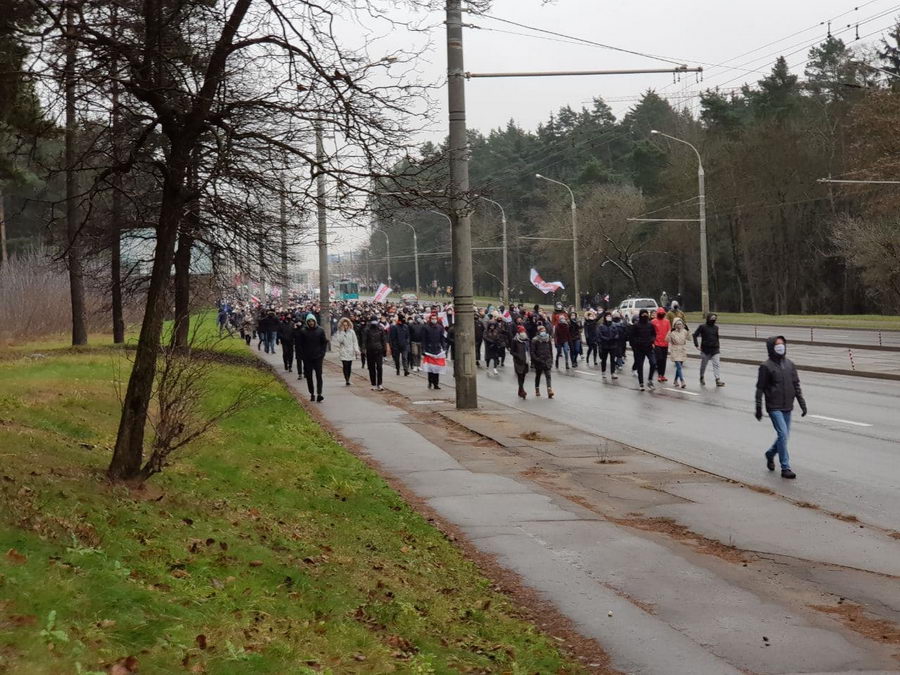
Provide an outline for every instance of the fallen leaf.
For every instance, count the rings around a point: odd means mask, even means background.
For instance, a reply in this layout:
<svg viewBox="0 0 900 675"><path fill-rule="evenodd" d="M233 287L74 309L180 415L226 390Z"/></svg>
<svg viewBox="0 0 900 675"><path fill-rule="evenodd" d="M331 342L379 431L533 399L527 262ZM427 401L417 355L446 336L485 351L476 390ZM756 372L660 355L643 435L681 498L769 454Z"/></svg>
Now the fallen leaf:
<svg viewBox="0 0 900 675"><path fill-rule="evenodd" d="M225 542L220 541L219 544L220 548L224 551L227 551L228 549L228 544Z"/></svg>
<svg viewBox="0 0 900 675"><path fill-rule="evenodd" d="M186 578L190 576L189 572L183 569L176 569L171 572L171 574L173 577L181 579L182 578Z"/></svg>
<svg viewBox="0 0 900 675"><path fill-rule="evenodd" d="M202 650L207 650L207 639L205 634L200 634L196 636L196 640L198 647Z"/></svg>
<svg viewBox="0 0 900 675"><path fill-rule="evenodd" d="M27 556L19 552L15 548L10 548L6 553L6 558L13 564L21 565L27 563Z"/></svg>
<svg viewBox="0 0 900 675"><path fill-rule="evenodd" d="M224 589L225 585L219 580L215 578L211 578L211 584L215 589L220 590Z"/></svg>
<svg viewBox="0 0 900 675"><path fill-rule="evenodd" d="M190 526L194 524L193 523L194 521L190 518L183 518L182 521L186 524Z"/></svg>
<svg viewBox="0 0 900 675"><path fill-rule="evenodd" d="M206 672L204 664L198 663L193 666L192 667L190 672L195 673L204 673Z"/></svg>
<svg viewBox="0 0 900 675"><path fill-rule="evenodd" d="M16 626L24 626L35 625L37 620L35 615L9 615L7 620L11 625Z"/></svg>
<svg viewBox="0 0 900 675"><path fill-rule="evenodd" d="M117 624L115 620L104 619L98 622L97 625L99 627L105 629L114 627Z"/></svg>
<svg viewBox="0 0 900 675"><path fill-rule="evenodd" d="M253 560L248 563L250 567L259 567L263 565L263 561L259 560Z"/></svg>
<svg viewBox="0 0 900 675"><path fill-rule="evenodd" d="M128 656L118 661L107 669L108 675L130 675L136 672L138 667L138 662L135 656Z"/></svg>
<svg viewBox="0 0 900 675"><path fill-rule="evenodd" d="M357 661L361 662L366 660L366 659L365 655L361 654L355 654L353 658Z"/></svg>

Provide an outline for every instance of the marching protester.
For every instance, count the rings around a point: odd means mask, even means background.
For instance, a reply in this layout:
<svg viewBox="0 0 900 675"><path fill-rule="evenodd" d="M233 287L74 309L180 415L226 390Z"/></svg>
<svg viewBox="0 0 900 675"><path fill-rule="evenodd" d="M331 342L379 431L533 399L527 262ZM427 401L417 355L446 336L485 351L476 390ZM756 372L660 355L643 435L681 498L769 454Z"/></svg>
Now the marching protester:
<svg viewBox="0 0 900 675"><path fill-rule="evenodd" d="M578 358L582 353L582 327L576 312L571 312L569 316L569 345L572 367L577 369L577 362Z"/></svg>
<svg viewBox="0 0 900 675"><path fill-rule="evenodd" d="M293 322L289 316L284 314L279 321L277 332L282 351L283 362L286 371L291 373L294 356L294 335L295 331Z"/></svg>
<svg viewBox="0 0 900 675"><path fill-rule="evenodd" d="M609 361L611 379L618 379L617 372L619 349L623 330L621 326L618 322L614 323L612 315L608 312L604 312L602 322L597 330L597 337L602 377L606 379L607 359Z"/></svg>
<svg viewBox="0 0 900 675"><path fill-rule="evenodd" d="M782 336L768 338L766 342L769 359L759 366L755 397L755 416L758 421L762 419L762 402L765 397L766 411L776 431L776 438L773 444L765 453L767 469L771 471L775 470L774 457L778 455L782 478L795 479L797 475L791 470L788 449L792 413L795 399L799 403L803 417L807 416L807 406L801 390L798 372L793 362L786 357L786 339Z"/></svg>
<svg viewBox="0 0 900 675"><path fill-rule="evenodd" d="M498 368L506 347L506 337L505 330L501 323L498 312L495 312L493 316L485 328L484 334L485 354L485 361L487 370L494 375L498 375ZM493 361L493 368L491 371L491 364Z"/></svg>
<svg viewBox="0 0 900 675"><path fill-rule="evenodd" d="M518 396L524 400L527 396L524 386L526 376L529 370L528 363L528 356L530 349L529 339L524 325L518 325L515 338L511 341L510 350L513 360L514 370L516 374L518 383Z"/></svg>
<svg viewBox="0 0 900 675"><path fill-rule="evenodd" d="M373 391L383 391L383 362L387 349L387 345L384 328L380 325L377 317L373 316L365 329L363 348L366 354L365 359L367 363L371 386Z"/></svg>
<svg viewBox="0 0 900 675"><path fill-rule="evenodd" d="M275 353L275 343L277 335L278 325L278 321L274 310L270 309L266 313L259 321L257 329L260 340L264 347L265 353Z"/></svg>
<svg viewBox="0 0 900 675"><path fill-rule="evenodd" d="M675 387L686 388L683 370L685 361L687 360L687 346L688 333L684 321L680 318L675 318L674 324L672 330L667 334L668 352L668 356L675 365L675 375L673 383Z"/></svg>
<svg viewBox="0 0 900 675"><path fill-rule="evenodd" d="M428 377L428 389L440 390L439 381L440 375L444 373L446 365L446 351L447 343L443 324L439 320L436 313L432 313L425 327L423 338L423 367Z"/></svg>
<svg viewBox="0 0 900 675"><path fill-rule="evenodd" d="M338 329L332 337L332 345L342 363L342 368L346 386L350 386L350 380L352 364L360 351L356 334L351 321L348 317L342 317L338 324Z"/></svg>
<svg viewBox="0 0 900 675"><path fill-rule="evenodd" d="M656 337L655 327L650 322L647 309L642 309L639 314L637 323L633 325L630 335L630 342L634 353L636 369L640 391L645 391L643 368L644 360L649 362L649 373L647 381L647 386L651 391L654 387L653 380L656 369L656 363L653 348Z"/></svg>
<svg viewBox="0 0 900 675"><path fill-rule="evenodd" d="M685 330L688 330L688 325L685 314L681 309L678 301L674 299L671 303L671 308L665 317L669 320L671 326L674 327L675 318L681 319L684 324Z"/></svg>
<svg viewBox="0 0 900 675"><path fill-rule="evenodd" d="M554 393L551 387L551 371L553 356L553 349L550 336L545 325L542 323L538 325L535 337L531 342L530 352L532 365L535 371L535 396L540 397L540 387L541 375L546 378L547 397L553 399Z"/></svg>
<svg viewBox="0 0 900 675"><path fill-rule="evenodd" d="M401 363L402 364L404 376L409 376L410 360L410 329L404 316L401 313L397 318L396 322L390 326L388 336L391 352L395 365L396 375L400 374Z"/></svg>
<svg viewBox="0 0 900 675"><path fill-rule="evenodd" d="M668 352L668 342L667 337L672 325L666 317L666 310L661 307L657 309L656 316L651 322L654 327L656 335L653 348L658 376L657 381L661 383L667 382L666 373L666 364Z"/></svg>
<svg viewBox="0 0 900 675"><path fill-rule="evenodd" d="M293 344L297 369L298 380L304 379L303 352L303 345L301 333L302 333L303 325L301 321L297 319L294 319L293 324Z"/></svg>
<svg viewBox="0 0 900 675"><path fill-rule="evenodd" d="M556 348L555 367L559 370L559 359L561 354L564 355L564 364L567 371L570 369L570 340L571 334L569 329L568 316L564 313L557 316L557 321L554 331L554 340Z"/></svg>
<svg viewBox="0 0 900 675"><path fill-rule="evenodd" d="M590 309L585 313L584 330L584 339L588 346L585 361L586 365L590 367L591 356L593 355L595 367L598 362L598 353L600 348L599 335L600 323L596 310Z"/></svg>
<svg viewBox="0 0 900 675"><path fill-rule="evenodd" d="M484 309L480 309L474 313L475 359L477 368L481 368L481 357L483 340L485 329Z"/></svg>
<svg viewBox="0 0 900 675"><path fill-rule="evenodd" d="M421 315L417 315L414 321L409 323L410 345L410 368L415 372L421 371L422 351L422 344L424 332L424 324Z"/></svg>
<svg viewBox="0 0 900 675"><path fill-rule="evenodd" d="M320 327L314 314L308 312L304 326L299 332L303 362L303 368L305 372L308 390L310 394L310 400L320 402L324 400L323 391L322 369L327 347L327 340L324 330ZM315 391L313 383L313 375L315 375Z"/></svg>
<svg viewBox="0 0 900 675"><path fill-rule="evenodd" d="M705 323L700 325L693 333L693 345L698 348L698 338L701 355L700 374L700 384L705 386L705 374L708 363L712 363L716 386L721 387L726 386L720 377L720 346L718 326L716 325L717 317L716 313L709 313Z"/></svg>

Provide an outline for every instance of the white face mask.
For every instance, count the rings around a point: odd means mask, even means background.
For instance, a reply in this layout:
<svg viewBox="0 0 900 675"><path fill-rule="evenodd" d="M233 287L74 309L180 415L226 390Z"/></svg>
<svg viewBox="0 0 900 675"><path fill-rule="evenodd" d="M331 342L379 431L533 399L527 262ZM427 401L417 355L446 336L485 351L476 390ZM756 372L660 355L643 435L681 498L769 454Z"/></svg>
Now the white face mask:
<svg viewBox="0 0 900 675"><path fill-rule="evenodd" d="M786 345L784 344L778 344L774 345L774 352L779 355L783 356L786 352Z"/></svg>

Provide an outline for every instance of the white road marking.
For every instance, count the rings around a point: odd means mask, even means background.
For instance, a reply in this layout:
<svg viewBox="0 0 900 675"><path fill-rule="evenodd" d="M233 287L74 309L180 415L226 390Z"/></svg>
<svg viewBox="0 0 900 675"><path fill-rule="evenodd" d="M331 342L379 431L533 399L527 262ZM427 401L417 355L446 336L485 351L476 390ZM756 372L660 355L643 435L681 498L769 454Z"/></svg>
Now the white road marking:
<svg viewBox="0 0 900 675"><path fill-rule="evenodd" d="M679 388L672 388L666 387L665 390L675 392L692 396L698 396L701 394L694 392L687 391Z"/></svg>
<svg viewBox="0 0 900 675"><path fill-rule="evenodd" d="M857 422L838 418L834 418L825 416L810 414L809 417L823 420L847 424L856 426L865 427L872 427L872 424Z"/></svg>
<svg viewBox="0 0 900 675"><path fill-rule="evenodd" d="M424 400L420 401L413 401L412 403L415 405L430 405L443 403L448 402L443 400Z"/></svg>

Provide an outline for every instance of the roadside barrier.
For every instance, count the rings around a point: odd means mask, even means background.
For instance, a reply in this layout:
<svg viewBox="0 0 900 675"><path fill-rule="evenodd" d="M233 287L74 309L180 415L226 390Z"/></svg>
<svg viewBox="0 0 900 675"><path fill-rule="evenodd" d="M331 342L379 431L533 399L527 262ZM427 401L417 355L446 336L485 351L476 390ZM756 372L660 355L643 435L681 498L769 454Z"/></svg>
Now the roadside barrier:
<svg viewBox="0 0 900 675"><path fill-rule="evenodd" d="M850 369L855 371L855 365L853 357L852 349L848 349L848 353L851 367L852 368Z"/></svg>

